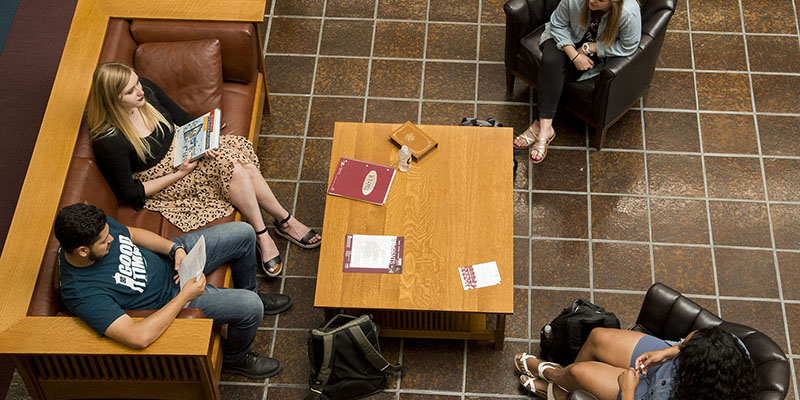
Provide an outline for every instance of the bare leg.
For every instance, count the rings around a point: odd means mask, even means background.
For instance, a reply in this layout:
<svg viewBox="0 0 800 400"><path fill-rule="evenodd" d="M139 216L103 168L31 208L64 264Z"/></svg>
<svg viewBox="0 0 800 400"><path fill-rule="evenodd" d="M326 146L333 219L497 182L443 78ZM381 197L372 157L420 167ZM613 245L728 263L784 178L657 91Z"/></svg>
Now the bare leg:
<svg viewBox="0 0 800 400"><path fill-rule="evenodd" d="M630 367L630 360L632 353L639 341L645 334L638 332L618 329L602 328L595 328L591 332L587 340L581 348L576 358L575 362L588 361L600 361L610 365L626 369Z"/></svg>
<svg viewBox="0 0 800 400"><path fill-rule="evenodd" d="M243 168L248 173L259 207L278 220L283 220L289 213L279 202L271 190L256 166L252 164L242 164ZM295 218L291 218L287 223L282 226L284 231L299 240L311 230ZM318 234L309 241L309 243L314 243L322 239Z"/></svg>
<svg viewBox="0 0 800 400"><path fill-rule="evenodd" d="M617 379L620 374L627 369L618 367L598 361L583 361L574 363L564 368L547 368L543 370L544 378L554 383L554 394L558 400L566 397L567 391L583 390L592 394L600 400L615 400L619 390ZM528 366L531 371L537 371L538 366L541 361L537 359L527 359ZM535 382L536 388L546 390L546 386L539 382Z"/></svg>
<svg viewBox="0 0 800 400"><path fill-rule="evenodd" d="M248 173L241 164L235 164L233 171L230 186L230 198L231 202L242 214L245 218L254 228L257 232L263 230L265 227L252 183ZM280 254L274 242L268 234L262 234L256 236L263 257L262 262L263 262L271 259Z"/></svg>

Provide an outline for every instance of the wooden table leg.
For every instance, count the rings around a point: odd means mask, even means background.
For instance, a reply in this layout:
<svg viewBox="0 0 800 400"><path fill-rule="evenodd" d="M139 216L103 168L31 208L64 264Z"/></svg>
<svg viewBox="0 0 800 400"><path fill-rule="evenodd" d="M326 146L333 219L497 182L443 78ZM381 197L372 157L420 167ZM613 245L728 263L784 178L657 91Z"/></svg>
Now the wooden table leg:
<svg viewBox="0 0 800 400"><path fill-rule="evenodd" d="M495 350L502 350L504 346L505 329L505 325L506 315L504 314L498 314L497 319L495 333Z"/></svg>

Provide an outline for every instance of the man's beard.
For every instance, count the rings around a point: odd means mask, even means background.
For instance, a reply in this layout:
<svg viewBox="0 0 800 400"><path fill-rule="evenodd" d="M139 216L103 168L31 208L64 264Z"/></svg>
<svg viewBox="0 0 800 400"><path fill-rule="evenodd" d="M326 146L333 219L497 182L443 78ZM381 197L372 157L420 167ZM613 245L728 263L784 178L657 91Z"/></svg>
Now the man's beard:
<svg viewBox="0 0 800 400"><path fill-rule="evenodd" d="M94 252L90 250L90 252L88 256L89 260L95 262L105 257L109 253L108 248L105 253L101 255L102 254L94 253Z"/></svg>

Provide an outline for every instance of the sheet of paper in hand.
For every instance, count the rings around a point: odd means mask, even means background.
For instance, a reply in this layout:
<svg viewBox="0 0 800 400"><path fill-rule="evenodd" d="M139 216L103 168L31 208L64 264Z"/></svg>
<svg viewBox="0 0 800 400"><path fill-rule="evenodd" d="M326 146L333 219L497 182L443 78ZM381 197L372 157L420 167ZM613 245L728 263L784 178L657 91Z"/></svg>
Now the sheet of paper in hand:
<svg viewBox="0 0 800 400"><path fill-rule="evenodd" d="M459 268L459 272L461 277L464 290L468 290L501 284L501 280L498 268L495 261L479 264Z"/></svg>
<svg viewBox="0 0 800 400"><path fill-rule="evenodd" d="M398 274L402 273L402 266L404 246L404 236L356 235L347 234L346 237L344 261L343 262L343 272L376 273L385 273Z"/></svg>
<svg viewBox="0 0 800 400"><path fill-rule="evenodd" d="M194 278L199 278L203 271L206 263L206 249L204 236L201 236L194 246L181 263L179 270L180 284L180 288L183 288L187 282Z"/></svg>

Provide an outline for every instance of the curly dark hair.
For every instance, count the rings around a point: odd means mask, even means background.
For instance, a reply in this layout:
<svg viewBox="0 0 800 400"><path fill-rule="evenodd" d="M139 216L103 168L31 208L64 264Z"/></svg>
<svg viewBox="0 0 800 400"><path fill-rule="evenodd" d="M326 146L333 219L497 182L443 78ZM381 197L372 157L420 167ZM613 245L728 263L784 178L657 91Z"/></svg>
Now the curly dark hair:
<svg viewBox="0 0 800 400"><path fill-rule="evenodd" d="M682 343L677 358L677 370L673 390L671 396L671 400L708 400L725 399L752 400L756 399L758 381L753 364L745 350L732 335L718 327L700 329L688 340Z"/></svg>
<svg viewBox="0 0 800 400"><path fill-rule="evenodd" d="M54 226L54 233L63 250L70 253L81 246L89 246L100 239L99 236L106 224L106 216L103 210L88 204L79 203L64 207L57 215Z"/></svg>

